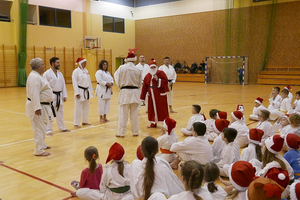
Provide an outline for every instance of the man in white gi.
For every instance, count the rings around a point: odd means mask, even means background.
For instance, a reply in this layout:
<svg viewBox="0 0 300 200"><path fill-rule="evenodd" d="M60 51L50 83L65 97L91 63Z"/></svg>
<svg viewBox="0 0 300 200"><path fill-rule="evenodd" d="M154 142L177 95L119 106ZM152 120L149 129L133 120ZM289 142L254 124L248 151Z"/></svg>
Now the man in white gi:
<svg viewBox="0 0 300 200"><path fill-rule="evenodd" d="M59 58L53 56L50 60L51 68L44 73L43 76L49 83L52 89L53 93L53 104L55 109L56 115L56 121L60 132L70 132L70 130L66 129L65 125L64 124L64 117L63 102L67 102L67 92L63 75L59 70L60 68L60 63ZM52 135L53 131L53 125L50 121L47 125L47 135Z"/></svg>
<svg viewBox="0 0 300 200"><path fill-rule="evenodd" d="M171 113L177 113L172 109L173 101L173 84L175 83L177 75L173 66L171 65L170 64L170 59L169 57L165 57L164 60L164 65L160 66L159 69L160 70L164 71L168 78L169 84L169 88L170 92L167 92L167 97L169 108Z"/></svg>
<svg viewBox="0 0 300 200"><path fill-rule="evenodd" d="M74 103L75 107L74 114L74 127L77 128L81 128L80 124L81 114L82 116L82 125L92 125L88 123L89 105L89 99L93 97L92 92L93 92L93 88L91 82L90 76L88 70L86 69L87 61L86 59L82 58L78 58L76 62L79 66L73 71L72 78L72 83L73 85L75 98Z"/></svg>
<svg viewBox="0 0 300 200"><path fill-rule="evenodd" d="M115 73L114 76L116 84L120 89L119 97L118 102L119 106L118 111L118 133L115 137L124 137L127 131L127 127L128 115L130 114L131 123L131 127L133 136L138 136L139 132L139 124L138 115L140 103L140 88L142 84L142 74L140 70L134 65L136 58L133 53L129 53L126 59L127 63L123 65L121 65Z"/></svg>
<svg viewBox="0 0 300 200"><path fill-rule="evenodd" d="M45 151L45 149L51 149L51 147L47 146L45 142L44 143L46 131L46 125L51 119L53 122L53 113L54 109L52 105L53 98L52 94L52 90L47 80L41 77L45 70L45 66L41 58L33 58L30 63L32 71L30 73L27 80L26 89L27 96L26 107L26 114L29 118L31 123L34 134L34 140L35 146L34 151L34 155L39 156L48 156L51 154Z"/></svg>
<svg viewBox="0 0 300 200"><path fill-rule="evenodd" d="M136 65L137 68L141 70L142 74L142 81L144 81L145 76L149 73L149 69L150 69L149 65L145 63L145 59L144 55L140 55L139 60L139 64ZM142 105L142 106L145 105L146 107L146 113L147 111L147 105L148 99L148 95L146 95L146 98Z"/></svg>

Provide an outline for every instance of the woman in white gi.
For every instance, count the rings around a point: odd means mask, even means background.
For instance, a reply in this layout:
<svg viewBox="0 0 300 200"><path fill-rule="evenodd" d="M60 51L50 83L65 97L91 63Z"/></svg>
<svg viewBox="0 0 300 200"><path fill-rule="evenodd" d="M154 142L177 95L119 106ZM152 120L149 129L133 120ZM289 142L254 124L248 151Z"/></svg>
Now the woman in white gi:
<svg viewBox="0 0 300 200"><path fill-rule="evenodd" d="M96 92L96 96L98 96L98 114L100 117L100 122L107 122L109 121L106 117L107 114L109 114L110 106L110 100L112 95L112 91L111 87L113 86L113 79L111 75L108 71L108 62L105 60L101 60L101 61L99 65L99 69L96 73L95 75L97 82Z"/></svg>
<svg viewBox="0 0 300 200"><path fill-rule="evenodd" d="M170 197L172 195L177 194L183 191L184 189L180 181L170 168L160 162L156 161L155 156L158 151L158 143L156 139L150 136L148 136L142 141L141 148L145 158L141 161L136 159L131 163L130 168L130 188L134 199L138 199L147 200L153 193L158 192L163 193L166 197Z"/></svg>
<svg viewBox="0 0 300 200"><path fill-rule="evenodd" d="M78 58L76 62L80 66L73 71L72 78L72 83L73 85L75 98L74 103L75 107L74 114L74 127L77 128L81 128L80 123L81 115L83 116L82 119L82 125L92 125L88 123L89 105L89 99L93 97L92 94L93 89L92 86L90 76L88 70L85 68L87 63L87 60L83 58Z"/></svg>

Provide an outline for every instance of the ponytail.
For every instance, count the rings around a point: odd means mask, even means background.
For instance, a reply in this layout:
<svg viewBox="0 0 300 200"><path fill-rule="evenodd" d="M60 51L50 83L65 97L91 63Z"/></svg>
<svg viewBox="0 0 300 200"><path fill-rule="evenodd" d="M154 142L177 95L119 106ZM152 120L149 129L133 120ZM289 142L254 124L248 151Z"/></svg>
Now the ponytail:
<svg viewBox="0 0 300 200"><path fill-rule="evenodd" d="M261 146L257 144L255 144L255 147L256 155L259 161L262 162L262 157L263 157L262 153Z"/></svg>
<svg viewBox="0 0 300 200"><path fill-rule="evenodd" d="M156 139L150 136L147 136L142 142L141 147L142 153L143 153L145 158L147 158L145 169L144 178L143 188L144 194L144 200L147 200L151 195L151 191L154 184L155 178L154 165L155 165L154 161L156 153L157 155L158 149L158 143Z"/></svg>
<svg viewBox="0 0 300 200"><path fill-rule="evenodd" d="M188 182L188 185L190 189L193 193L194 198L197 200L202 200L202 198L201 197L196 195L195 192L195 190L199 188L199 183L201 188L202 181L200 177L201 177L201 173L197 168L195 171L195 168L192 172L192 173ZM203 180L203 176L202 174L202 178Z"/></svg>
<svg viewBox="0 0 300 200"><path fill-rule="evenodd" d="M218 191L217 187L214 182L220 175L220 171L218 166L213 162L209 162L205 165L204 170L204 179L206 183L207 181L207 187L210 193L214 193L214 192Z"/></svg>
<svg viewBox="0 0 300 200"><path fill-rule="evenodd" d="M97 168L97 164L96 161L99 157L97 148L96 148L92 146L91 146L86 149L85 150L84 155L85 159L89 162L89 170L90 174L93 174L96 168Z"/></svg>
<svg viewBox="0 0 300 200"><path fill-rule="evenodd" d="M263 163L263 167L264 167L269 163L273 161L275 161L279 163L282 169L287 170L287 168L284 162L280 159L276 157L276 154L274 154L271 152L266 148L265 152L264 152L262 161Z"/></svg>
<svg viewBox="0 0 300 200"><path fill-rule="evenodd" d="M124 177L123 173L124 171L124 165L123 161L121 162L117 162L118 166L118 171L120 175Z"/></svg>
<svg viewBox="0 0 300 200"><path fill-rule="evenodd" d="M218 191L218 190L214 182L208 182L207 187L210 193L214 193L214 192Z"/></svg>

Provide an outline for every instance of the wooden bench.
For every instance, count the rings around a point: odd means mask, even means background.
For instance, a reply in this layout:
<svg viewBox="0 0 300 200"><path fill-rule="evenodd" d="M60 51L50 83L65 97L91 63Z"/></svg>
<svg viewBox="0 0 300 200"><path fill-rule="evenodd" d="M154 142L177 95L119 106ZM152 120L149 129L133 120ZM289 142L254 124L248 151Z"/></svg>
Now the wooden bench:
<svg viewBox="0 0 300 200"><path fill-rule="evenodd" d="M204 83L205 81L205 74L177 74L177 78L176 81L179 82L195 82Z"/></svg>
<svg viewBox="0 0 300 200"><path fill-rule="evenodd" d="M266 71L275 71L273 70L278 71L287 71L300 70L300 66L266 66Z"/></svg>

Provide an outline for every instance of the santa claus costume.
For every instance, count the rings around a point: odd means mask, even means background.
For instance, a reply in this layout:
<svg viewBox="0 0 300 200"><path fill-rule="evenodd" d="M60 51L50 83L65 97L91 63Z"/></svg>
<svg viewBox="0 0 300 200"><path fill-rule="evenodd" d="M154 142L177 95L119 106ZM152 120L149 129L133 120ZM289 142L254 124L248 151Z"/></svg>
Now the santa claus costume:
<svg viewBox="0 0 300 200"><path fill-rule="evenodd" d="M168 117L164 120L163 127L166 131L167 129L167 133L162 133L164 134L157 138L159 148L160 148L161 153L161 157L163 158L170 163L176 158L176 157L175 153L170 151L171 145L177 142L178 142L178 138L174 130L176 126L176 122L175 120L170 118L171 117Z"/></svg>
<svg viewBox="0 0 300 200"><path fill-rule="evenodd" d="M159 70L157 70L157 65L155 59L152 58L149 64L150 68L149 73L145 76L142 89L141 96L140 95L141 100L145 100L147 94L148 96L148 120L150 121L151 125L150 127L156 127L156 123L161 122L169 116L168 110L168 106L166 92L168 92L168 79L166 75L163 71Z"/></svg>

